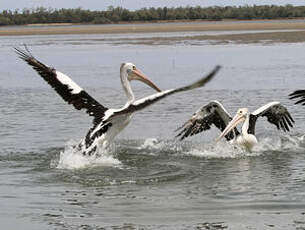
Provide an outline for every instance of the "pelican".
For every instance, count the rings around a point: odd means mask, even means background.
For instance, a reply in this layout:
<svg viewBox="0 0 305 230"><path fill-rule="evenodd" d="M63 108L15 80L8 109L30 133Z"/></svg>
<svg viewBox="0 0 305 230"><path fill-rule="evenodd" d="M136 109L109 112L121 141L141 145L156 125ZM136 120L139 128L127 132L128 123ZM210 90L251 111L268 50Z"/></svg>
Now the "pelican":
<svg viewBox="0 0 305 230"><path fill-rule="evenodd" d="M276 125L277 129L282 129L284 132L289 131L289 127L293 127L294 120L286 108L278 102L271 102L250 113L247 108L240 108L237 112L233 119L227 111L219 101L212 101L201 108L181 127L176 130L180 130L177 136L182 140L187 137L197 134L205 130L209 130L213 124L222 131L221 135L217 138L217 141L224 137L229 141L235 142L249 151L251 151L253 147L257 142L257 138L255 136L255 130L256 122L259 117L267 117L267 121L272 124ZM236 127L240 122L244 122L240 133Z"/></svg>
<svg viewBox="0 0 305 230"><path fill-rule="evenodd" d="M290 99L296 99L296 98L299 100L294 103L296 104L300 104L305 105L305 90L297 90L295 91L289 95L290 97Z"/></svg>
<svg viewBox="0 0 305 230"><path fill-rule="evenodd" d="M194 83L184 87L162 91L153 83L132 63L122 63L120 69L120 77L122 85L127 97L127 102L122 108L116 109L111 109L102 105L68 77L68 76L48 66L37 60L25 45L25 50L14 48L19 57L32 67L65 101L72 105L78 110L84 109L91 116L93 116L93 126L89 130L85 136L76 147L83 155L88 156L94 155L98 149L106 149L117 134L127 126L131 119L133 113L146 107L172 94L197 88L203 86L213 78L220 68L220 66L216 66L209 74ZM137 80L144 82L158 92L142 99L136 100L131 88L130 81Z"/></svg>

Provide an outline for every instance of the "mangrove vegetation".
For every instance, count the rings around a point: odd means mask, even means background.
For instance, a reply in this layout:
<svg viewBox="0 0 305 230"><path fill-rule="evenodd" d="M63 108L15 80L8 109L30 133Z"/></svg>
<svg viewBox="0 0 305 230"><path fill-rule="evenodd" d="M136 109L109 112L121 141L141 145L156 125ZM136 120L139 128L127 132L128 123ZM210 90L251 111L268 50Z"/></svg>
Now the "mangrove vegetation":
<svg viewBox="0 0 305 230"><path fill-rule="evenodd" d="M214 20L235 19L240 20L263 19L276 19L299 18L305 17L305 6L299 6L287 5L283 6L271 5L267 5L259 6L255 5L251 6L246 5L237 7L232 6L220 7L216 6L212 7L185 7L169 8L165 7L161 8L145 8L132 11L119 7L115 8L111 6L105 11L91 11L80 8L74 9L49 9L41 7L34 9L25 9L12 11L10 10L3 10L0 14L0 25L18 25L44 23L79 23L102 24L106 24L124 22L147 22L181 20Z"/></svg>

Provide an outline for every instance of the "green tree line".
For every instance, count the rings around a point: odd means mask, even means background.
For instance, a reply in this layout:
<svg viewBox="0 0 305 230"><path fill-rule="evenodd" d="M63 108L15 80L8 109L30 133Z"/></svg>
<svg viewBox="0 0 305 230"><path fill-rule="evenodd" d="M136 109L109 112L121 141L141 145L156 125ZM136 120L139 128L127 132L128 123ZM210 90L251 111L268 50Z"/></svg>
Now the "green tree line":
<svg viewBox="0 0 305 230"><path fill-rule="evenodd" d="M233 6L220 7L216 6L212 7L183 7L171 8L165 7L161 8L143 8L139 10L132 11L119 7L115 8L111 6L105 11L92 11L79 8L75 9L49 9L41 7L34 9L27 9L11 11L12 10L3 10L0 14L0 25L19 25L41 23L84 23L103 24L123 22L145 21L149 22L167 20L194 20L198 19L205 20L241 19L271 19L296 18L305 17L305 6L294 6L290 5L280 6L273 5L253 6L246 6L235 7Z"/></svg>

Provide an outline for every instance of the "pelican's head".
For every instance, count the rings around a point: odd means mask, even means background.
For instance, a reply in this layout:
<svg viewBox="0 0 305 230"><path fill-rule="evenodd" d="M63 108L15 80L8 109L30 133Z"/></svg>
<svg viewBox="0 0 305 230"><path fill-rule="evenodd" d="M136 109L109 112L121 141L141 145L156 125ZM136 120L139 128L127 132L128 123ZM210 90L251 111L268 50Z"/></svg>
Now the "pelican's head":
<svg viewBox="0 0 305 230"><path fill-rule="evenodd" d="M217 139L216 141L218 141L223 137L225 136L240 123L245 121L247 116L249 112L250 111L246 108L242 108L238 110L236 114L226 127L221 134Z"/></svg>
<svg viewBox="0 0 305 230"><path fill-rule="evenodd" d="M136 67L133 63L122 63L121 66L120 71L121 73L125 73L127 76L128 81L137 80L141 81L146 84L150 86L152 88L159 92L161 92L161 90L152 82L138 69Z"/></svg>

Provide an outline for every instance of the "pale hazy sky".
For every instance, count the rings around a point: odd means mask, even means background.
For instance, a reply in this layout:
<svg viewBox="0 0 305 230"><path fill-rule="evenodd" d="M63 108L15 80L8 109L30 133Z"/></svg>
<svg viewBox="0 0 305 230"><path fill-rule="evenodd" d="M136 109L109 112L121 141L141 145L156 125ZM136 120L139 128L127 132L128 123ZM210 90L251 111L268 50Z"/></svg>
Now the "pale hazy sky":
<svg viewBox="0 0 305 230"><path fill-rule="evenodd" d="M269 4L282 5L288 4L297 5L305 5L305 0L106 0L108 1L100 0L0 0L0 10L8 9L12 10L16 9L31 8L35 8L41 6L45 7L60 8L75 8L80 7L84 9L97 10L105 10L109 5L116 6L121 6L128 9L132 10L147 7L161 7L168 6L166 7L188 6L186 5L195 6L212 6L219 5L217 6L238 5L254 5L252 4L261 5Z"/></svg>

